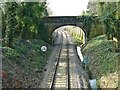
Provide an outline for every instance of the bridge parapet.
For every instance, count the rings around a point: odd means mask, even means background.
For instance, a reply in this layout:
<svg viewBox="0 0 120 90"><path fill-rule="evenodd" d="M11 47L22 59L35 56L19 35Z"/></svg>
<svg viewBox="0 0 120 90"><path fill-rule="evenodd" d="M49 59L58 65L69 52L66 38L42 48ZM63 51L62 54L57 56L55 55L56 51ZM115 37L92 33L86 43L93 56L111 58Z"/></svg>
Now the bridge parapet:
<svg viewBox="0 0 120 90"><path fill-rule="evenodd" d="M76 22L74 23L78 22L82 22L81 18L77 16L54 16L52 17L47 17L43 18L44 22L47 23L45 22L50 23L63 23L70 22L68 23L72 22Z"/></svg>

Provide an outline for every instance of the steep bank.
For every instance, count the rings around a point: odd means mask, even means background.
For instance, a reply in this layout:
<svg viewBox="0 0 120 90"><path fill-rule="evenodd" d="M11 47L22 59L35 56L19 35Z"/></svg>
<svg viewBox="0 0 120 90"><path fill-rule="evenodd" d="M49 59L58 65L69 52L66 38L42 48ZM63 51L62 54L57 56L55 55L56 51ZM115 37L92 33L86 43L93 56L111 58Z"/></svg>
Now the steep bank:
<svg viewBox="0 0 120 90"><path fill-rule="evenodd" d="M92 78L93 78L97 79L97 83L100 88L118 88L118 67L119 67L118 63L120 59L118 57L120 54L120 53L116 53L114 50L114 48L113 41L111 40L107 40L105 37L105 35L100 35L102 36L98 36L94 38L89 41L88 42L84 49L83 50L83 55L89 58L90 62L88 66L89 66L89 69L91 73Z"/></svg>
<svg viewBox="0 0 120 90"><path fill-rule="evenodd" d="M21 88L19 87L25 88L29 88L29 87L33 88L38 88L40 86L40 82L43 77L42 72L42 71L46 70L48 70L44 68L47 62L49 56L52 50L52 46L43 41L35 39L31 39L33 40L21 40L14 45L14 49L7 47L3 47L2 62L2 78L2 83L3 87L10 87ZM41 46L46 45L48 48L46 52L41 52Z"/></svg>

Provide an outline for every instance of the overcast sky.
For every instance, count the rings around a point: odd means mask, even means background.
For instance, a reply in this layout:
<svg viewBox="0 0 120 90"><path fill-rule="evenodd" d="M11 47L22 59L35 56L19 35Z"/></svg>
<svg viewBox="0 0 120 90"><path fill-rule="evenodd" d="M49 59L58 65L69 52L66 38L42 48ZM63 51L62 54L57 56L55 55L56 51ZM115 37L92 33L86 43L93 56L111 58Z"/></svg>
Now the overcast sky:
<svg viewBox="0 0 120 90"><path fill-rule="evenodd" d="M87 5L89 0L47 0L48 4L48 6L51 10L52 12L53 10L53 16L77 16L81 14L83 10L86 10L87 9Z"/></svg>

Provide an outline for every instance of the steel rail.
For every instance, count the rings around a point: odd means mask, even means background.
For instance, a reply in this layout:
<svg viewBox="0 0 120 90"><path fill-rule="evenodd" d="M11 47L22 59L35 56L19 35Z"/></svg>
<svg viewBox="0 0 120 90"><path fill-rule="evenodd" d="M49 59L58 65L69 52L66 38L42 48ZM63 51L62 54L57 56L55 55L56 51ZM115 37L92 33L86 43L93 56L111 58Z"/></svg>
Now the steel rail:
<svg viewBox="0 0 120 90"><path fill-rule="evenodd" d="M69 67L70 69L69 56L69 44L68 37L66 33L67 32L64 32L66 36L67 40L67 45L66 43L67 49L67 82L68 86L67 84L67 89L70 90L70 72Z"/></svg>
<svg viewBox="0 0 120 90"><path fill-rule="evenodd" d="M69 44L68 37L65 31L62 31L65 33L67 42L66 43L67 54L66 59L67 57L66 61L67 65L67 89L70 90L70 74L69 70L70 72L69 67L70 67L69 62ZM63 44L62 46L63 42L63 34L62 36L62 40L60 48L59 53L56 64L54 74L53 72L53 76L50 86L50 90L54 90L55 87L54 86L55 81L57 72L60 59L60 58L61 53L62 49Z"/></svg>
<svg viewBox="0 0 120 90"><path fill-rule="evenodd" d="M54 85L56 76L57 70L59 63L61 53L62 49L63 39L63 34L62 36L62 41L60 47L59 53L56 64L54 74L53 72L53 76L50 86L50 90L53 90L54 89Z"/></svg>

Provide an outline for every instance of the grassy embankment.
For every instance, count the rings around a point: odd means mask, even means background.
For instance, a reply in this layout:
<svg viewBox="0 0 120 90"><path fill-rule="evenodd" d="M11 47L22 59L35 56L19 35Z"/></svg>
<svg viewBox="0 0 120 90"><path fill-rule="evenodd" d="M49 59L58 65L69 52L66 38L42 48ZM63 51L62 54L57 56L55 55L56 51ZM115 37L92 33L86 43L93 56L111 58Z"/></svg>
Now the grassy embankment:
<svg viewBox="0 0 120 90"><path fill-rule="evenodd" d="M96 29L92 31L90 35L91 35L92 39L86 43L86 45L84 49L82 50L83 54L84 57L88 57L90 61L90 63L86 66L88 66L88 70L86 71L91 75L89 76L93 79L97 79L97 84L99 88L119 88L120 90L120 87L117 86L120 86L120 81L118 81L118 72L119 74L118 68L120 68L120 66L118 64L120 61L120 52L115 52L115 45L114 45L112 40L107 40L105 36L106 35L101 35L99 34L103 34L100 32L96 31ZM71 29L74 29L72 28L67 28L69 29L65 29L74 37L75 41L75 43L80 45L80 42L83 42L83 38L82 40L81 36L77 35L77 33ZM96 37L94 36L95 35L96 35ZM92 33L96 33L94 34ZM98 35L99 35L100 35L99 37ZM98 28L99 30L99 27Z"/></svg>
<svg viewBox="0 0 120 90"><path fill-rule="evenodd" d="M92 75L92 79L93 78L97 79L97 83L100 88L118 88L118 66L119 68L118 62L120 59L120 58L117 57L120 55L120 53L114 51L115 47L114 49L113 41L111 40L107 40L105 36L106 35L101 35L99 36L98 36L94 38L87 42L87 44L83 50L83 55L88 57L90 61L89 68L90 71Z"/></svg>
<svg viewBox="0 0 120 90"><path fill-rule="evenodd" d="M72 35L74 39L74 43L77 45L83 44L83 36L84 38L83 34L81 37L81 34L83 32L79 27L69 26L71 27L66 27L65 30ZM80 31L81 31L81 33L79 33L77 32Z"/></svg>
<svg viewBox="0 0 120 90"><path fill-rule="evenodd" d="M39 87L40 81L41 80L43 76L42 75L42 71L43 71L47 70L44 68L47 62L49 56L51 52L52 48L50 45L40 40L35 39L33 40L21 40L14 45L14 49L7 47L3 47L3 52L2 57L3 57L2 61L3 69L2 73L3 81L3 87L18 87L16 88L25 87ZM43 45L47 45L48 49L46 52L42 52L41 50L41 46Z"/></svg>
<svg viewBox="0 0 120 90"><path fill-rule="evenodd" d="M90 75L92 79L97 79L97 83L100 88L118 88L118 83L119 83L120 86L120 82L118 82L118 74L119 73L118 68L120 68L118 64L120 60L120 52L115 52L115 47L112 40L107 40L105 36L106 35L101 35L99 34L102 34L101 32L95 31L96 29L92 31L90 35L91 35L92 39L89 41L87 43L85 47L82 52L84 57L88 57L90 61L89 65L88 63L88 69L90 69L86 71L90 74ZM81 41L82 43L83 41L82 37L75 32L75 29L77 28L69 28L67 29L66 30L71 33L70 34L74 37L75 43L80 45ZM100 28L98 27L98 29L102 29ZM96 37L94 36L95 35L96 35ZM94 29L93 27L92 29ZM96 33L94 34L92 33ZM98 35L99 35L100 35L99 37Z"/></svg>

